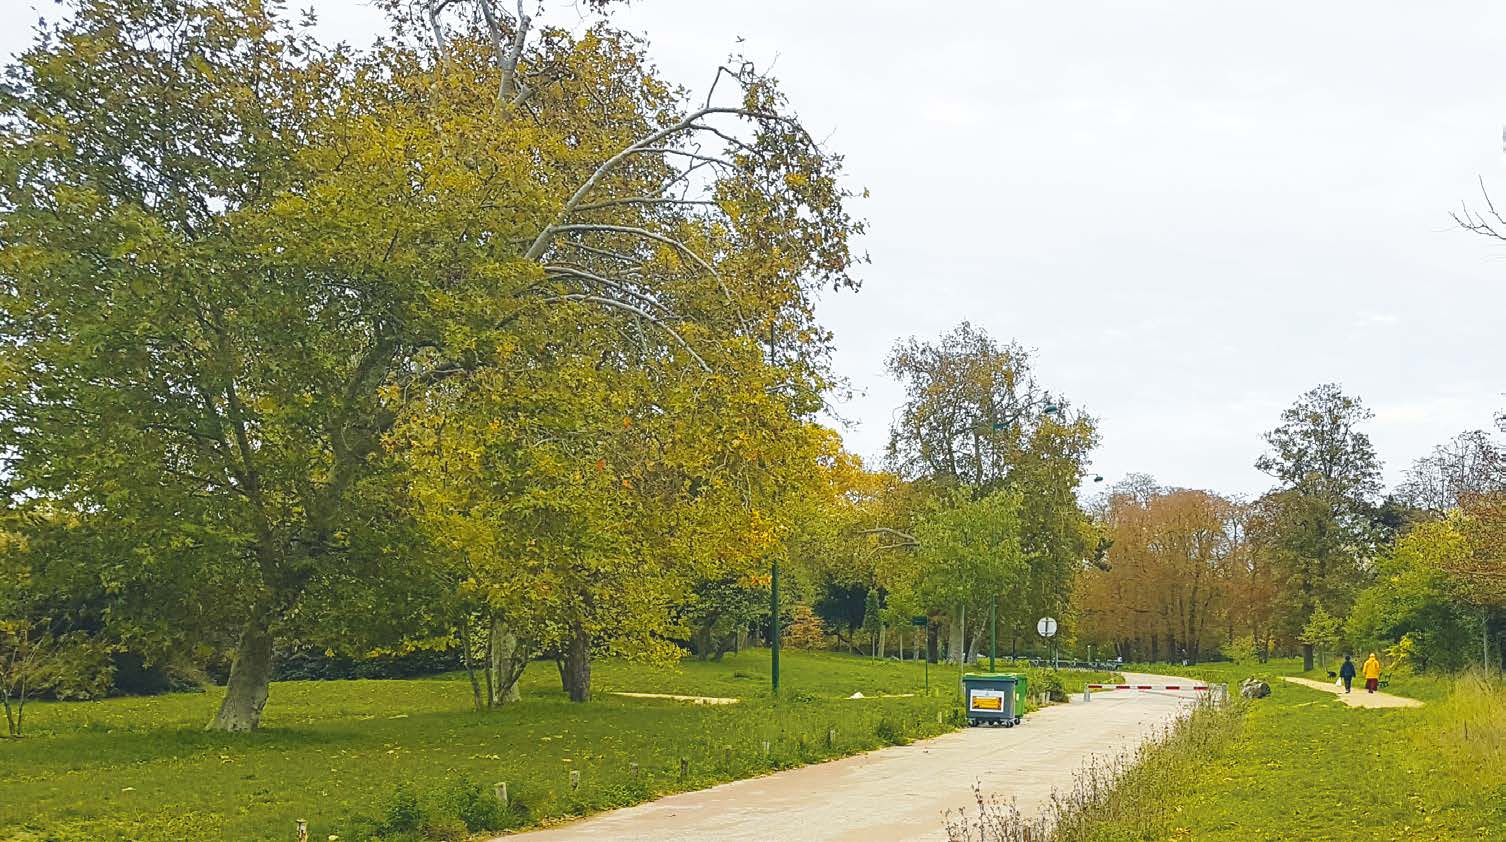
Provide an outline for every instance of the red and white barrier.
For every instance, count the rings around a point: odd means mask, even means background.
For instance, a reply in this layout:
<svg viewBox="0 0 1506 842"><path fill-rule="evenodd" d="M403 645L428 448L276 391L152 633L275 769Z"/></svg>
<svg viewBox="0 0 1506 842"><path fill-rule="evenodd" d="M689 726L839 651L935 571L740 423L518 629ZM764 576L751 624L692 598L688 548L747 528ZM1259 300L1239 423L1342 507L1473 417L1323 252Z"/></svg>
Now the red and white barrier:
<svg viewBox="0 0 1506 842"><path fill-rule="evenodd" d="M1083 702L1091 701L1093 691L1131 690L1136 691L1189 691L1208 692L1216 702L1221 703L1227 699L1227 690L1225 685L1194 684L1086 684L1083 693Z"/></svg>
<svg viewBox="0 0 1506 842"><path fill-rule="evenodd" d="M1119 684L1087 684L1085 688L1093 690L1147 690L1170 691L1182 690L1189 691L1206 691L1212 688L1208 685L1141 685Z"/></svg>

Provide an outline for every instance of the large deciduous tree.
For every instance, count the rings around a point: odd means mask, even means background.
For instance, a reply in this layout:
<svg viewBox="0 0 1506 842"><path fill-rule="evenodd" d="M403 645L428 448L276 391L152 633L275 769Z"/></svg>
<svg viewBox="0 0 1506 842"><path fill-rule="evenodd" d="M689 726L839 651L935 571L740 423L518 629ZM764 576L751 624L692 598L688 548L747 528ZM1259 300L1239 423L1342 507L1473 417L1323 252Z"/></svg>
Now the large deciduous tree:
<svg viewBox="0 0 1506 842"><path fill-rule="evenodd" d="M1359 427L1373 416L1358 399L1345 395L1337 385L1325 384L1308 391L1281 415L1281 424L1264 435L1270 450L1256 461L1256 467L1278 480L1278 487L1258 504L1253 522L1256 550L1279 570L1282 621L1288 637L1297 638L1320 602L1329 614L1344 615L1354 594L1366 583L1375 540L1373 499L1380 489L1380 464L1369 438ZM1302 643L1305 668L1312 669L1314 644Z"/></svg>
<svg viewBox="0 0 1506 842"><path fill-rule="evenodd" d="M648 361L667 370L712 368L696 341L755 343L773 334L783 353L784 393L806 413L818 404L827 336L814 321L810 292L819 285L853 286L838 162L808 138L770 81L745 66L718 73L719 90L696 104L653 76L637 42L598 26L579 38L499 17L483 2L485 26L436 26L442 41L414 48L392 41L364 54L321 47L275 4L82 0L11 69L0 103L0 378L0 437L9 492L65 512L112 604L115 630L160 648L228 633L235 651L226 696L210 727L248 731L260 722L278 639L381 638L431 610L418 596L424 533L408 514L403 464L384 446L399 418L431 408L434 391L481 371L500 378L548 359L552 308L590 308L619 339L600 348L604 365L617 371ZM608 505L582 489L583 505Z"/></svg>
<svg viewBox="0 0 1506 842"><path fill-rule="evenodd" d="M891 428L888 456L898 474L943 499L953 499L949 490L960 488L978 498L1006 488L1019 493L1020 545L1029 570L1018 591L1004 603L1000 619L1012 637L1028 633L1041 613L1061 613L1070 599L1073 578L1081 562L1092 554L1098 536L1075 498L1089 453L1098 440L1094 420L1036 384L1027 352L1015 344L1000 345L982 330L965 322L935 341L910 340L897 343L887 361L890 374L900 381L907 396ZM956 633L965 634L966 626L959 615L950 617ZM960 615L961 604L935 605ZM954 655L962 642L953 641Z"/></svg>

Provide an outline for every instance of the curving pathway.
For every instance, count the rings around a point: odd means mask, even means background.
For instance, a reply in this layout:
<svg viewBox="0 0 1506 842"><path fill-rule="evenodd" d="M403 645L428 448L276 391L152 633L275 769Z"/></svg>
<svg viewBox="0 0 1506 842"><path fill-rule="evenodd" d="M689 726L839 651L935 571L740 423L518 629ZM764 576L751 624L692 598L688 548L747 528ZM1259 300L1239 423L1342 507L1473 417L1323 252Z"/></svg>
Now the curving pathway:
<svg viewBox="0 0 1506 842"><path fill-rule="evenodd" d="M1345 694L1341 688L1332 684L1305 678L1284 675L1284 680L1292 683L1337 695L1340 700L1350 707L1375 708L1395 708L1418 707L1424 705L1420 700L1395 695L1383 692L1366 693L1360 680L1356 680L1354 691Z"/></svg>
<svg viewBox="0 0 1506 842"><path fill-rule="evenodd" d="M1191 706L1197 694L1117 691L1097 693L1085 704L1078 695L1068 704L1051 706L1029 715L1020 728L970 728L927 740L664 798L555 827L504 838L535 842L578 842L585 839L618 842L759 842L796 839L811 842L893 842L913 840L945 840L944 817L947 811L975 807L974 784L986 794L1012 800L1026 814L1041 810L1053 789L1070 787L1075 771L1095 756L1113 755L1135 746ZM1162 676L1125 674L1129 683L1166 684L1188 682Z"/></svg>

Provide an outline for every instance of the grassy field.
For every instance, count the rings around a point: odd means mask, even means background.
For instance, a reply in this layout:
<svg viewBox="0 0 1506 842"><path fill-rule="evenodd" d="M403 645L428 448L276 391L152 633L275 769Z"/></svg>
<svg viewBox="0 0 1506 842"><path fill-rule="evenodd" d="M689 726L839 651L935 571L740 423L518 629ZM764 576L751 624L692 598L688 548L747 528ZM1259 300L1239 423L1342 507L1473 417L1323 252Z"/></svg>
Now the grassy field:
<svg viewBox="0 0 1506 842"><path fill-rule="evenodd" d="M1071 840L1283 840L1506 839L1506 684L1474 677L1392 676L1388 691L1423 699L1428 704L1418 709L1348 709L1331 694L1278 680L1281 674L1302 674L1300 661L1278 661L1266 664L1155 668L1233 684L1246 677L1263 674L1271 680L1271 697L1201 714L1201 720L1155 749L1121 781L1110 798L1064 836ZM1325 669L1306 675L1323 680Z"/></svg>
<svg viewBox="0 0 1506 842"><path fill-rule="evenodd" d="M786 652L782 665L783 699L769 697L767 651L748 651L717 663L687 662L671 668L603 661L593 671L596 699L582 706L565 699L551 664L534 664L523 677L524 702L484 715L470 710L469 686L461 675L422 680L289 682L274 684L262 732L233 736L202 731L222 692L37 705L28 709L29 737L0 744L0 840L289 840L297 818L308 818L313 838L462 838L470 830L528 826L917 738L953 729L956 667L931 667L932 696L922 694L922 665L824 653ZM736 705L710 706L612 696L610 690L741 698ZM514 809L494 816L491 788L507 781ZM1063 672L1068 691L1106 676ZM570 771L581 772L579 789L570 788ZM680 775L681 757L689 760L687 776Z"/></svg>

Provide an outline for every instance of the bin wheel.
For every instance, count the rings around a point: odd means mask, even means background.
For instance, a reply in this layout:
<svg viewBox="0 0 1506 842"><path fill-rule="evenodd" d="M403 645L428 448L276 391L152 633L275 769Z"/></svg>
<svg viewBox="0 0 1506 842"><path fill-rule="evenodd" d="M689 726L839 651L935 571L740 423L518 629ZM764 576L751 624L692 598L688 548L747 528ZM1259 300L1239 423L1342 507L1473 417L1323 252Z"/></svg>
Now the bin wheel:
<svg viewBox="0 0 1506 842"><path fill-rule="evenodd" d="M1003 724L1007 728L1012 728L1015 724L1013 720L1005 720Z"/></svg>
<svg viewBox="0 0 1506 842"><path fill-rule="evenodd" d="M968 718L967 723L968 727L977 727L977 720L972 718Z"/></svg>

